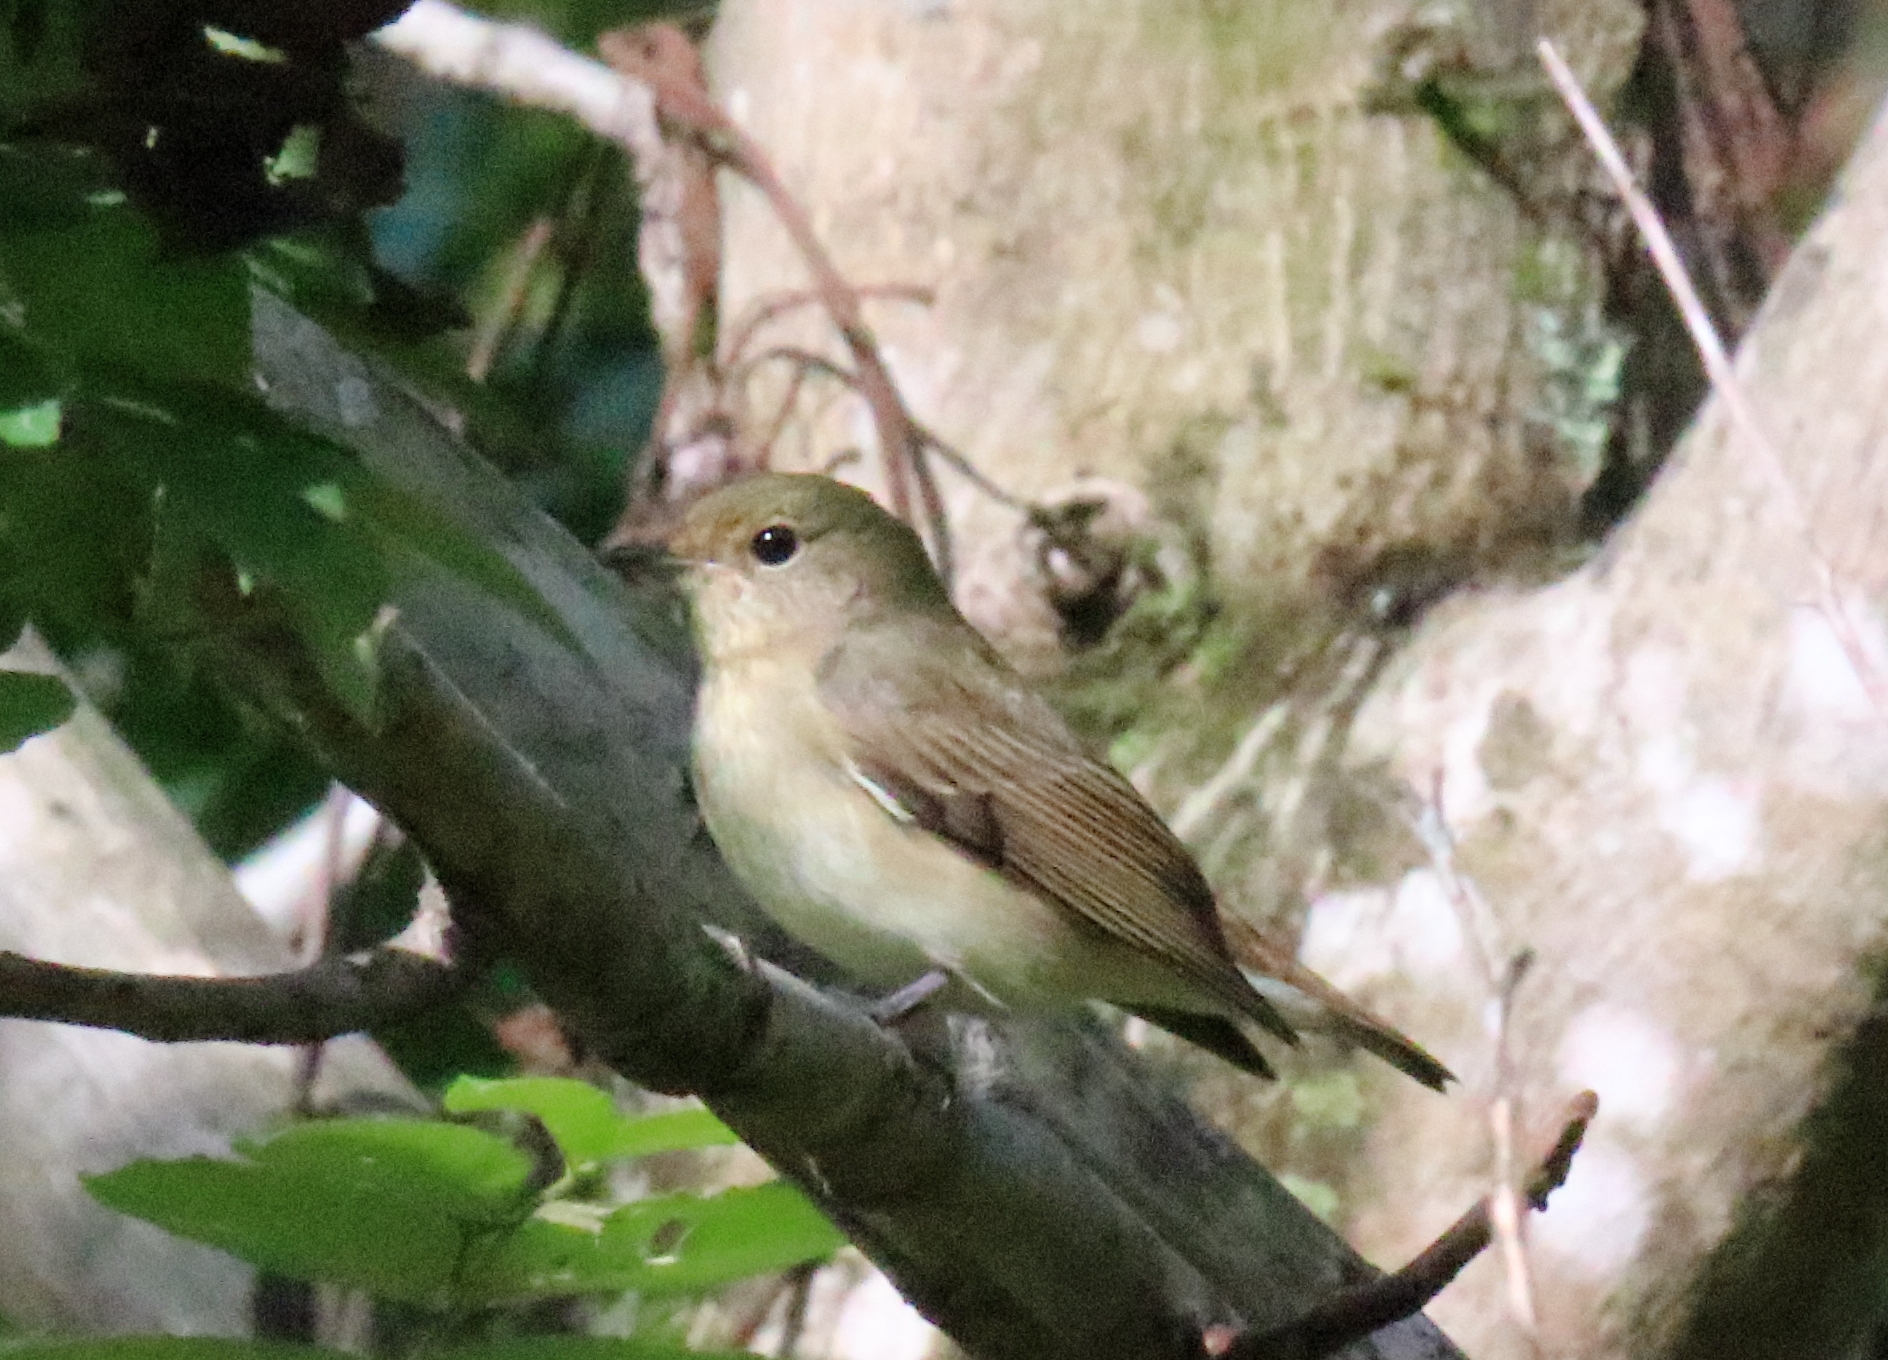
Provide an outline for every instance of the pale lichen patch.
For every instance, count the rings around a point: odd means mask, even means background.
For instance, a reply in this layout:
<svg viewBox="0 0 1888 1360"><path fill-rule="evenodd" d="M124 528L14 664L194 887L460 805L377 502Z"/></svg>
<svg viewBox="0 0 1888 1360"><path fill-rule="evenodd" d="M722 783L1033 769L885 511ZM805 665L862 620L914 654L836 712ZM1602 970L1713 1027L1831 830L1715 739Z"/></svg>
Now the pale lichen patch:
<svg viewBox="0 0 1888 1360"><path fill-rule="evenodd" d="M1313 901L1306 917L1300 952L1305 963L1342 988L1359 988L1378 978L1401 975L1420 988L1461 986L1467 961L1460 922L1437 873L1427 868L1409 871L1393 890L1366 888L1324 893Z"/></svg>
<svg viewBox="0 0 1888 1360"><path fill-rule="evenodd" d="M1684 1062L1681 1046L1670 1030L1644 1013L1616 1005L1596 1004L1583 1009L1570 1021L1559 1046L1555 1064L1562 1084L1570 1089L1590 1089L1599 1094L1608 1124L1633 1126L1648 1132L1666 1118L1680 1092Z"/></svg>
<svg viewBox="0 0 1888 1360"><path fill-rule="evenodd" d="M1749 871L1755 865L1760 849L1760 821L1755 783L1706 776L1662 804L1660 823L1681 844L1687 855L1688 876L1694 881L1715 882Z"/></svg>

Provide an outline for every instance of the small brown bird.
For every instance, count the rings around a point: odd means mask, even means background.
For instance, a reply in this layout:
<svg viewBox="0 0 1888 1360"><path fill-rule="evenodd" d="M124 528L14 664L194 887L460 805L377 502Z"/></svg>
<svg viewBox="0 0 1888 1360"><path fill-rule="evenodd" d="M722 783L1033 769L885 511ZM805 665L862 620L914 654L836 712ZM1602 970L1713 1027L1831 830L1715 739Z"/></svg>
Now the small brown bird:
<svg viewBox="0 0 1888 1360"><path fill-rule="evenodd" d="M696 790L708 828L737 877L784 928L873 986L902 989L937 974L988 1004L1050 1008L1098 998L1130 1011L1261 1076L1273 1072L1241 1027L1250 1022L1292 1043L1299 1027L1326 1030L1367 1049L1437 1090L1451 1077L1436 1060L1236 918L1222 918L1195 860L1128 781L1084 749L1062 720L955 610L915 534L858 490L821 476L756 475L708 495L691 508L670 547L683 562L704 669L694 736Z"/></svg>

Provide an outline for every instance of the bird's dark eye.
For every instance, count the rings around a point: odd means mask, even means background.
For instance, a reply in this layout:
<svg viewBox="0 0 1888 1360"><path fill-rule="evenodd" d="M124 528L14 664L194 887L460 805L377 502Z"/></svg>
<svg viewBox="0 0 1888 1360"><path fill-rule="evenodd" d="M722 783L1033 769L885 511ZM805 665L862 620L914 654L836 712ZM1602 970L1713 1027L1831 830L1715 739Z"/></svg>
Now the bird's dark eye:
<svg viewBox="0 0 1888 1360"><path fill-rule="evenodd" d="M768 566L781 566L788 562L798 551L800 544L797 534L791 527L783 524L775 524L762 529L754 537L751 543L751 549L757 561Z"/></svg>

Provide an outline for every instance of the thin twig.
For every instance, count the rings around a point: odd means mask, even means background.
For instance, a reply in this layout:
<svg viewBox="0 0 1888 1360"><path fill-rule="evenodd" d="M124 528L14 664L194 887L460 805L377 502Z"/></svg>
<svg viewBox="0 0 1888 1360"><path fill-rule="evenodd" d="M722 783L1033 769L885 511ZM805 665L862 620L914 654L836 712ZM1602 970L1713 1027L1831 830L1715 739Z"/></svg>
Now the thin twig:
<svg viewBox="0 0 1888 1360"><path fill-rule="evenodd" d="M55 964L0 950L0 1016L112 1029L160 1042L233 1041L270 1044L308 1044L410 1018L450 998L468 984L464 972L401 949L382 948L358 961L330 957L298 971L247 977L191 977L138 974Z"/></svg>
<svg viewBox="0 0 1888 1360"><path fill-rule="evenodd" d="M760 329L790 312L822 303L821 294L811 290L790 290L762 297L751 304L740 320L730 331L730 338L723 349L722 362L729 367L736 366ZM853 285L855 293L862 299L883 299L900 300L927 307L935 302L935 290L919 285L899 284Z"/></svg>
<svg viewBox="0 0 1888 1360"><path fill-rule="evenodd" d="M1440 767L1433 772L1429 793L1419 813L1406 817L1406 822L1424 849L1465 934L1471 940L1483 982L1491 994L1497 994L1501 972L1496 960L1500 955L1493 942L1494 928L1491 911L1476 889L1458 870L1455 863L1455 842L1444 811L1444 776Z"/></svg>
<svg viewBox="0 0 1888 1360"><path fill-rule="evenodd" d="M788 1272L780 1275L770 1282L763 1296L749 1307L731 1329L728 1340L731 1351L752 1352L755 1341L791 1288L792 1275ZM720 1310L715 1304L708 1304L698 1316L704 1319L713 1319ZM692 1328L689 1343L692 1347L696 1342Z"/></svg>
<svg viewBox="0 0 1888 1360"><path fill-rule="evenodd" d="M813 1281L821 1265L816 1262L794 1267L788 1274L789 1289L780 1338L773 1353L779 1360L792 1360L804 1335L809 1309Z"/></svg>
<svg viewBox="0 0 1888 1360"><path fill-rule="evenodd" d="M871 332L864 323L858 295L843 278L814 231L809 216L781 181L757 143L723 115L722 127L728 139L723 161L762 191L803 257L827 311L853 359L860 392L872 414L886 466L887 488L894 513L911 523L913 510L906 473L922 459L924 451Z"/></svg>
<svg viewBox="0 0 1888 1360"><path fill-rule="evenodd" d="M1169 828L1184 841L1190 841L1205 825L1226 799L1249 779L1259 759L1270 746L1289 713L1289 705L1282 701L1269 705L1244 733L1227 759L1213 775L1189 794L1169 821Z"/></svg>
<svg viewBox="0 0 1888 1360"><path fill-rule="evenodd" d="M986 476L962 453L944 441L929 427L918 424L918 433L927 448L972 484L977 490L1003 506L1033 518L1038 508L1009 493Z"/></svg>
<svg viewBox="0 0 1888 1360"><path fill-rule="evenodd" d="M757 443L753 457L756 470L765 471L771 467L774 446L783 432L797 404L799 395L803 387L807 371L804 366L796 366L789 377L788 384L764 437Z"/></svg>
<svg viewBox="0 0 1888 1360"><path fill-rule="evenodd" d="M601 37L598 45L615 69L651 79L663 128L687 132L721 165L740 175L760 191L792 241L812 279L813 289L853 359L857 390L871 413L879 443L891 508L898 517L915 525L911 482L918 484L940 573L949 579L949 544L941 500L925 486L925 446L887 368L873 334L864 322L860 293L845 279L813 229L810 215L782 181L762 147L721 108L697 82L680 80L651 66L643 55L650 44L634 42L633 29Z"/></svg>
<svg viewBox="0 0 1888 1360"><path fill-rule="evenodd" d="M924 455L930 447L916 421L908 419L911 441L910 469L917 485L931 539L934 562L939 576L948 588L954 578L954 551L946 509L929 461Z"/></svg>
<svg viewBox="0 0 1888 1360"><path fill-rule="evenodd" d="M1536 956L1525 948L1510 959L1499 993L1497 1018L1495 1094L1488 1111L1494 1155L1493 1187L1488 1201L1492 1228L1501 1251L1511 1312L1532 1347L1538 1345L1538 1319L1524 1234L1523 1208L1518 1185L1514 1145L1519 1083L1512 1059L1511 1020L1517 992Z"/></svg>
<svg viewBox="0 0 1888 1360"><path fill-rule="evenodd" d="M657 108L664 124L688 128L714 159L758 187L787 231L813 279L812 296L824 307L851 355L856 372L853 385L871 413L884 461L887 492L894 513L914 524L911 485L915 481L940 573L950 580L951 550L943 503L924 461L933 447L903 402L862 312L861 299L869 293L847 282L818 238L807 212L787 189L761 147L706 94L670 86L654 87L617 62L614 69L571 52L527 26L494 23L463 12L444 0L416 0L400 20L375 34L377 42L444 80L495 91L520 102L564 112L625 148L645 181L660 162L664 146Z"/></svg>
<svg viewBox="0 0 1888 1360"><path fill-rule="evenodd" d="M548 384L553 355L574 314L578 291L591 265L602 228L608 197L606 192L611 164L602 146L594 143L585 149L560 208L552 245L561 265L550 312L536 338L532 363L532 383L540 389Z"/></svg>
<svg viewBox="0 0 1888 1360"><path fill-rule="evenodd" d="M653 162L662 153L652 94L643 84L622 77L597 60L574 53L530 25L498 22L465 12L444 0L416 0L396 22L375 32L373 41L441 80L492 92L521 104L562 113L624 147L639 165Z"/></svg>
<svg viewBox="0 0 1888 1360"><path fill-rule="evenodd" d="M1494 1077L1486 1108L1492 1148L1490 1223L1500 1247L1511 1311L1530 1347L1537 1337L1537 1322L1520 1207L1517 1201L1513 1149L1513 1130L1517 1115L1519 1081L1511 1058L1511 1019L1517 989L1533 963L1532 951L1522 950L1497 967L1496 930L1487 902L1455 865L1455 841L1446 819L1442 771L1436 770L1424 811L1411 822L1465 934L1471 941L1485 987L1496 1003Z"/></svg>
<svg viewBox="0 0 1888 1360"><path fill-rule="evenodd" d="M538 216L521 239L497 301L479 328L467 361L467 375L475 382L483 383L488 376L508 334L522 311L536 265L553 234L553 222L549 216Z"/></svg>
<svg viewBox="0 0 1888 1360"><path fill-rule="evenodd" d="M854 392L860 392L859 380L856 374L839 363L815 352L797 346L783 345L768 348L744 362L734 376L743 380L762 364L772 362L786 362L794 365L798 370L832 378Z"/></svg>
<svg viewBox="0 0 1888 1360"><path fill-rule="evenodd" d="M811 373L832 378L853 391L863 394L858 375L825 356L797 346L784 345L771 347L744 361L736 375L743 380L764 362L785 361L795 366L795 379ZM924 447L969 481L976 489L1000 504L1026 515L1032 515L1036 508L1005 490L987 477L963 454L945 442L928 427L913 420L913 430ZM769 448L778 431L776 426L764 448Z"/></svg>
<svg viewBox="0 0 1888 1360"><path fill-rule="evenodd" d="M1840 597L1835 571L1818 543L1811 522L1776 447L1763 428L1736 375L1734 365L1658 211L1636 181L1617 144L1555 45L1545 38L1537 44L1538 57L1631 216L1677 308L1733 428L1742 435L1771 484L1780 506L1804 541L1815 582L1816 600L1882 722L1888 722L1888 680L1871 661Z"/></svg>
<svg viewBox="0 0 1888 1360"><path fill-rule="evenodd" d="M1248 1333L1213 1351L1218 1360L1319 1360L1423 1309L1493 1238L1490 1202L1484 1198L1416 1257L1395 1273L1343 1290L1296 1320L1262 1333ZM1550 1195L1564 1183L1576 1152L1598 1110L1598 1096L1587 1090L1571 1101L1556 1141L1539 1162L1524 1188L1528 1206L1537 1210L1545 1208Z"/></svg>

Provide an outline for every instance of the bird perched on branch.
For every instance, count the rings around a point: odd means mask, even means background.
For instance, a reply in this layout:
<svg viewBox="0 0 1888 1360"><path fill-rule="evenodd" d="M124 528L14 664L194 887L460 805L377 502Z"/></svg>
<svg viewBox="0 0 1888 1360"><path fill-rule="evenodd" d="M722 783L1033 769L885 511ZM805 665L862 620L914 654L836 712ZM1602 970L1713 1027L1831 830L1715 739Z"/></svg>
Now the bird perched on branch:
<svg viewBox="0 0 1888 1360"><path fill-rule="evenodd" d="M868 983L913 997L947 985L985 1005L1054 1008L1097 998L1139 1015L1257 1075L1274 1075L1245 1028L1250 1025L1293 1043L1300 1027L1334 1032L1438 1090L1451 1076L1435 1059L1242 922L1223 919L1194 859L1123 775L1087 752L1061 719L956 611L914 532L856 489L821 476L769 474L732 483L695 503L670 545L683 564L704 671L693 743L697 793L708 828L738 879L785 929Z"/></svg>

